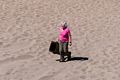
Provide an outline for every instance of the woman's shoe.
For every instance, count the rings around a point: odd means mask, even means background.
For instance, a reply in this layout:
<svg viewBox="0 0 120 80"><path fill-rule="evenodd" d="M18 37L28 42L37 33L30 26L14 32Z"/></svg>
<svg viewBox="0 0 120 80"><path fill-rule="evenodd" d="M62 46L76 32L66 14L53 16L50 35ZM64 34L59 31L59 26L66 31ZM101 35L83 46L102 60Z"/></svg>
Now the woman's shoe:
<svg viewBox="0 0 120 80"><path fill-rule="evenodd" d="M60 62L65 62L65 60L60 59L59 63Z"/></svg>

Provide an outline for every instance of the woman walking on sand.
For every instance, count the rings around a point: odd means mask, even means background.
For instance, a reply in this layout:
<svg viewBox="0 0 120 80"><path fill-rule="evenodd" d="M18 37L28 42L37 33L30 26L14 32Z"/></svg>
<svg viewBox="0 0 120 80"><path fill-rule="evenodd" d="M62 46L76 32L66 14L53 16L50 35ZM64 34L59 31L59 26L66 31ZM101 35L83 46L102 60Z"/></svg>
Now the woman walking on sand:
<svg viewBox="0 0 120 80"><path fill-rule="evenodd" d="M69 43L71 47L72 43L72 39L70 29L69 30L68 26L66 22L63 22L59 29L59 35L58 39L59 43L59 48L60 58L60 62L64 62L65 61L64 58L64 54L68 53L68 45Z"/></svg>

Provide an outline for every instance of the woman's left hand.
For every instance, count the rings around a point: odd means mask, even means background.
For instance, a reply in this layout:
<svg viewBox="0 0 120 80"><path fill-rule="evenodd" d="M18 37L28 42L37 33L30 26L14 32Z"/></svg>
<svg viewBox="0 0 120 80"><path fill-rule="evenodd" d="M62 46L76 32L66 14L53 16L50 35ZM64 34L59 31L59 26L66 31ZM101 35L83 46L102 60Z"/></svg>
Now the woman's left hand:
<svg viewBox="0 0 120 80"><path fill-rule="evenodd" d="M71 47L72 43L72 42L70 42L69 44Z"/></svg>

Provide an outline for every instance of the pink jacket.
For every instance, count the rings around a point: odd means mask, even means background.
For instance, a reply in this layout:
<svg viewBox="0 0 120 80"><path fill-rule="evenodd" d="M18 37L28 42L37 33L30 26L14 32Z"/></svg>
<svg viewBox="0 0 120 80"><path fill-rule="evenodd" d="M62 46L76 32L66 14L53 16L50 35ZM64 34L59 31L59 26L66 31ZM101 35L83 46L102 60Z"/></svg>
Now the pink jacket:
<svg viewBox="0 0 120 80"><path fill-rule="evenodd" d="M69 38L70 30L67 28L63 30L62 26L61 28L60 26L59 33L59 38L58 39L62 42L68 42L69 40Z"/></svg>

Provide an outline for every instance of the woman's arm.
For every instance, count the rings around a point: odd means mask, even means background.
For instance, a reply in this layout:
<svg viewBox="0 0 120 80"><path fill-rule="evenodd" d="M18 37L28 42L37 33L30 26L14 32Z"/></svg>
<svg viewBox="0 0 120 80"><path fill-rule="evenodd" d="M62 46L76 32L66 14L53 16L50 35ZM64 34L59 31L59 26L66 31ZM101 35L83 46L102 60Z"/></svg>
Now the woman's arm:
<svg viewBox="0 0 120 80"><path fill-rule="evenodd" d="M70 47L72 44L72 36L70 30L69 32L69 39Z"/></svg>

